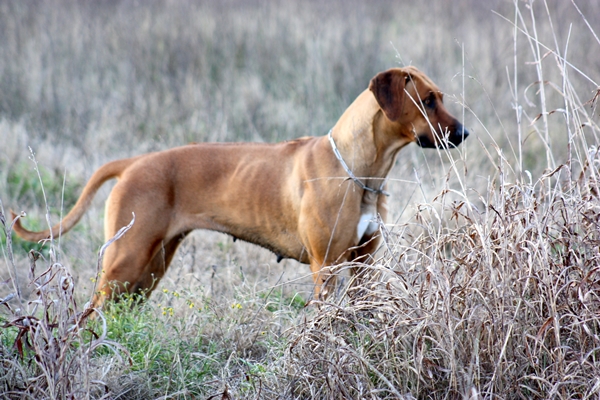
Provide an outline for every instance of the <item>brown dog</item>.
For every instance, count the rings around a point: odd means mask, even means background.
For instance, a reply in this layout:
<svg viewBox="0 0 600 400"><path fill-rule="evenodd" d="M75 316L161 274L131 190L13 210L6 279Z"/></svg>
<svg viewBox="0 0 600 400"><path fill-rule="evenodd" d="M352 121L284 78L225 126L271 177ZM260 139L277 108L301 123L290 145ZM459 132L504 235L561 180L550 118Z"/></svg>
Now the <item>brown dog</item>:
<svg viewBox="0 0 600 400"><path fill-rule="evenodd" d="M442 103L442 94L430 79L414 67L383 71L372 79L369 86L347 109L327 136L308 137L276 144L218 143L194 144L107 163L93 174L71 212L50 231L29 232L17 222L14 229L24 240L37 241L69 231L81 218L99 187L108 179L119 178L106 203L105 234L107 239L112 237L135 216L134 226L106 250L103 262L103 271L94 304L99 306L114 290L149 294L166 271L180 242L193 229L211 229L265 247L281 258L292 258L310 265L318 293L326 294L334 284L328 266L349 260L365 260L376 248L379 241L377 215L386 218L385 179L394 164L398 151L413 141L424 147L456 147L469 134L460 122L449 114Z"/></svg>

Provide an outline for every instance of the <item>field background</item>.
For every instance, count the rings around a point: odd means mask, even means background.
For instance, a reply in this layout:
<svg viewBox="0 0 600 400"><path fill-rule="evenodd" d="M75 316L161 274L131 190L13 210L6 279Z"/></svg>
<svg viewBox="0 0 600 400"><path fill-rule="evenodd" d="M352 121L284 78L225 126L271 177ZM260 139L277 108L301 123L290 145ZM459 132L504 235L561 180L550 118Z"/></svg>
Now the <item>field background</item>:
<svg viewBox="0 0 600 400"><path fill-rule="evenodd" d="M0 200L4 210L26 211L26 227L45 227L46 206L54 223L71 207L92 171L108 161L195 142L220 141L280 141L310 135L324 135L377 72L396 66L415 65L432 78L445 93L445 104L473 134L459 149L444 153L410 146L401 152L389 182L390 212L387 228L400 238L407 226L427 225L419 219L422 210L439 210L439 226L452 216L442 205L461 200L484 212L486 192L497 185L536 181L560 165L570 163L562 180L576 179L587 159L588 149L598 146L598 110L593 100L600 81L600 2L590 1L539 0L532 2L496 0L358 1L96 1L55 0L49 1L0 1ZM263 306L250 307L250 322L227 325L227 332L239 332L228 340L239 346L245 333L269 325L275 341L312 313L294 310L294 295L309 301L312 290L308 267L286 259L277 265L274 254L219 234L197 231L186 240L147 307L156 309L156 318L182 318L157 324L180 326L177 335L200 337L202 318L190 314L189 305L205 302L229 315L234 307L276 293L284 313L260 326L252 325ZM74 277L75 297L81 306L91 294L99 249L103 242L103 203L112 185L107 184L76 229L42 253L59 261ZM155 367L137 365L130 381L140 383L140 393L187 398L218 393L234 398L277 397L272 393L238 383L244 362L225 359L197 380L193 391L182 378L178 385L147 384ZM15 239L11 249L20 283L28 281L28 252L33 246ZM485 380L467 383L451 378L447 397L477 394ZM5 249L0 267L0 298L12 292L13 270ZM335 398L334 393L309 387L298 391L297 398ZM403 395L426 399L425 386L407 384L400 390ZM22 284L24 300L35 296L33 285ZM112 377L111 394L127 391ZM264 361L265 348L246 357ZM397 395L393 392L371 392L373 398ZM441 206L434 201L442 193L450 193ZM539 398L561 396L540 389ZM486 397L513 398L510 392ZM119 342L126 347L129 340L125 334Z"/></svg>

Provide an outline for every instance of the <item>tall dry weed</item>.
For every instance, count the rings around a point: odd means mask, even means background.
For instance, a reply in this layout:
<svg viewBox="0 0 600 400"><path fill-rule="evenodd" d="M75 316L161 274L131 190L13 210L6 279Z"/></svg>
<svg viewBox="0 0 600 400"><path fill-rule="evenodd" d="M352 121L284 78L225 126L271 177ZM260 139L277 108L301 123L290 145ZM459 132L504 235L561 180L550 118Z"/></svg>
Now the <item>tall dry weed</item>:
<svg viewBox="0 0 600 400"><path fill-rule="evenodd" d="M491 183L482 208L477 209L461 201L449 201L438 209L451 220L445 223L439 213L427 204L415 217L415 222L389 234L385 244L388 254L367 269L359 287L351 287L344 298L335 304L323 305L317 315L292 330L286 358L286 370L292 378L288 393L299 398L394 398L398 397L461 398L476 394L477 398L596 398L600 393L599 337L600 333L600 250L600 201L596 174L600 160L593 154L595 174L584 173L565 191L556 191L557 182L550 174L531 184ZM438 206L444 202L446 195L442 193L435 202Z"/></svg>
<svg viewBox="0 0 600 400"><path fill-rule="evenodd" d="M106 384L100 379L102 375L93 361L98 347L108 347L123 364L121 354L125 351L121 345L106 338L107 330L103 315L100 311L92 309L89 302L83 306L78 305L75 294L75 281L69 270L58 261L57 248L52 240L48 255L32 250L29 254L29 272L27 282L19 282L11 242L11 233L14 222L7 218L0 201L0 223L7 242L3 249L4 258L11 271L10 283L13 291L0 300L0 328L0 363L4 372L0 378L0 395L4 398L26 398L71 399L100 398L106 390ZM103 322L100 326L100 334L89 328L87 319L95 311ZM25 298L21 285L28 285L33 297Z"/></svg>

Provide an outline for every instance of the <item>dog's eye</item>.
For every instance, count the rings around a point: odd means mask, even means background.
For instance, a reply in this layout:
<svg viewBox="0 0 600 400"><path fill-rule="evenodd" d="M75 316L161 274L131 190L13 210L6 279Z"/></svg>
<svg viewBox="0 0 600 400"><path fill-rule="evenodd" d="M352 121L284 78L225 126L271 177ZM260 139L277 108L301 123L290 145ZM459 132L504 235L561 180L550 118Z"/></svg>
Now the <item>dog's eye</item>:
<svg viewBox="0 0 600 400"><path fill-rule="evenodd" d="M433 108L435 105L435 96L432 94L431 93L428 97L423 100L423 104L427 107L429 108Z"/></svg>

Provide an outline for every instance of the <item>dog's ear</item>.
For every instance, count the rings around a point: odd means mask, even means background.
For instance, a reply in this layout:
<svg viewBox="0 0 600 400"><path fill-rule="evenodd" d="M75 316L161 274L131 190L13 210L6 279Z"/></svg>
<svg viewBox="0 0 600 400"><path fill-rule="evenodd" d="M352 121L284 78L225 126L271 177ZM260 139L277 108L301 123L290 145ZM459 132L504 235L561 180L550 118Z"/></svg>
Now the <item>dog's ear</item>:
<svg viewBox="0 0 600 400"><path fill-rule="evenodd" d="M392 69L378 74L370 82L369 88L373 93L379 105L389 120L396 121L401 117L405 94L405 89L406 83L411 77L405 72L398 69Z"/></svg>

